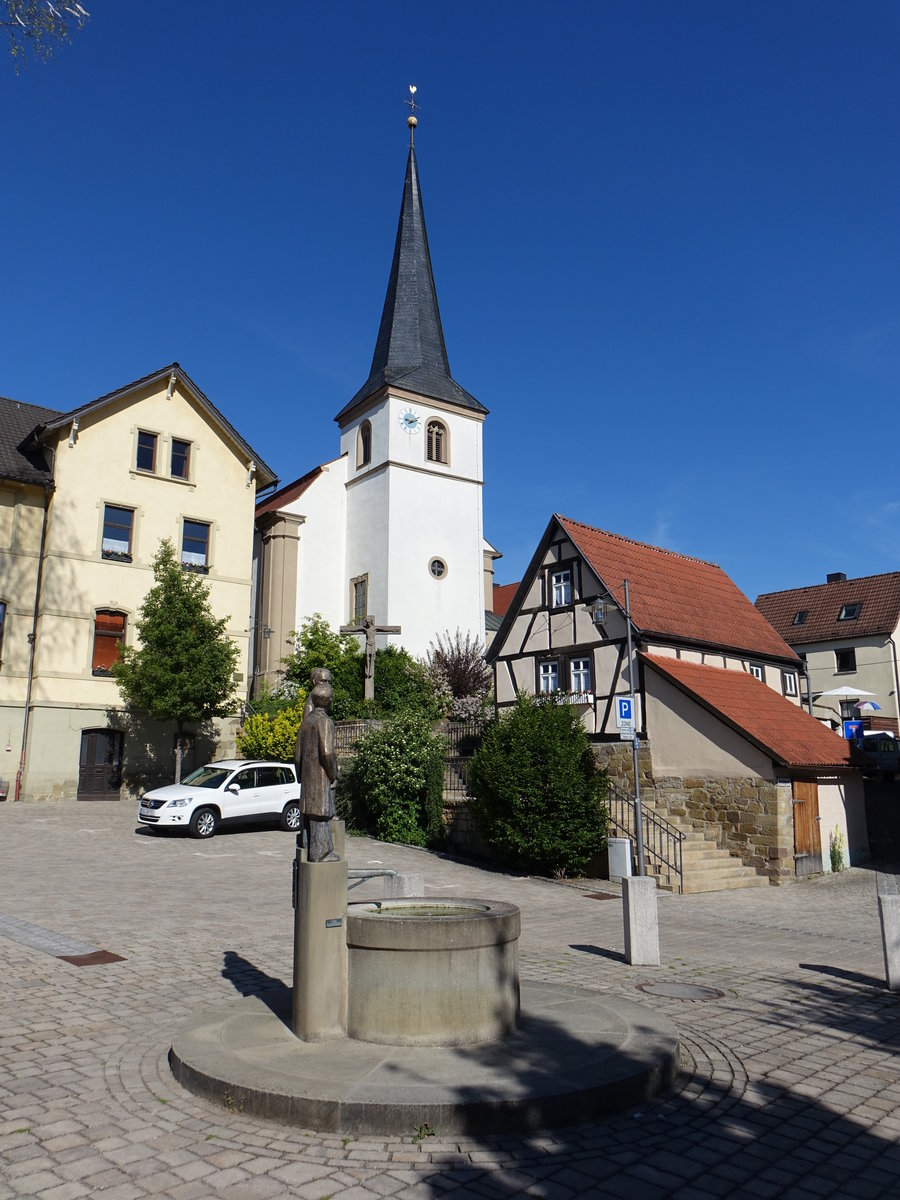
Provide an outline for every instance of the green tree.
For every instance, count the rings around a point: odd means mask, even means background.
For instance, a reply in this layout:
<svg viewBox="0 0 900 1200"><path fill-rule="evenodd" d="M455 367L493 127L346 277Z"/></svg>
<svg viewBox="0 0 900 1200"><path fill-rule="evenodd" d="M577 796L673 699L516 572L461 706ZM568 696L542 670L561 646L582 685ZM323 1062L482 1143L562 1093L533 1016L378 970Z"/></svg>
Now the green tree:
<svg viewBox="0 0 900 1200"><path fill-rule="evenodd" d="M57 45L71 40L71 32L82 29L91 14L76 0L59 0L54 4L44 0L0 0L0 26L7 31L10 54L14 61L16 71L27 62L29 56L45 61L52 58Z"/></svg>
<svg viewBox="0 0 900 1200"><path fill-rule="evenodd" d="M140 645L125 647L111 671L128 708L142 710L158 721L174 721L177 730L175 780L180 781L185 722L199 722L235 711L235 695L238 649L225 632L229 618L217 619L210 609L208 588L203 578L182 568L171 541L163 540L153 563L154 584L141 606L136 628Z"/></svg>
<svg viewBox="0 0 900 1200"><path fill-rule="evenodd" d="M519 693L514 706L486 728L481 745L470 766L469 780L474 796L471 807L483 836L501 861L522 868L550 874L581 874L592 857L603 848L608 826L605 805L605 778L595 759L577 710L571 705Z"/></svg>
<svg viewBox="0 0 900 1200"><path fill-rule="evenodd" d="M376 652L374 674L375 694L374 709L371 715L378 718L385 718L407 710L421 713L434 719L440 715L433 685L425 664L417 660L404 648L390 645Z"/></svg>
<svg viewBox="0 0 900 1200"><path fill-rule="evenodd" d="M285 680L290 684L308 690L312 670L325 667L331 671L334 695L330 716L336 720L346 720L358 714L363 704L363 678L364 666L363 655L357 642L352 636L334 632L320 613L316 613L293 634L295 645L294 654L282 660Z"/></svg>

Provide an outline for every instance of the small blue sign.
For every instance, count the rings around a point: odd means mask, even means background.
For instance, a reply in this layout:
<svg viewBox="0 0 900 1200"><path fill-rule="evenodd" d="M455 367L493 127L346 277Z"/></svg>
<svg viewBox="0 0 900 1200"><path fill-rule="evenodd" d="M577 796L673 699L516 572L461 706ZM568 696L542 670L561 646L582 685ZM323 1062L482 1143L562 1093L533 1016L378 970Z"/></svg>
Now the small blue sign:
<svg viewBox="0 0 900 1200"><path fill-rule="evenodd" d="M633 702L631 697L616 697L616 710L617 720L621 722L633 722Z"/></svg>
<svg viewBox="0 0 900 1200"><path fill-rule="evenodd" d="M863 737L863 721L854 719L843 720L843 734L845 739L850 740L861 740Z"/></svg>

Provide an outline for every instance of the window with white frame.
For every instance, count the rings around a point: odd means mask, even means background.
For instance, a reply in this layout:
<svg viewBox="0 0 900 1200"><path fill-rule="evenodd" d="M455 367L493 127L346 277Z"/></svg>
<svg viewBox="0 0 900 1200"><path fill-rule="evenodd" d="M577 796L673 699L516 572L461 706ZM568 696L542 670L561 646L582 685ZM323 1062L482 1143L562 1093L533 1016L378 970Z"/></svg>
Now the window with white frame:
<svg viewBox="0 0 900 1200"><path fill-rule="evenodd" d="M582 695L590 694L592 690L591 671L590 659L586 656L570 659L570 691L575 694Z"/></svg>
<svg viewBox="0 0 900 1200"><path fill-rule="evenodd" d="M554 693L559 690L559 664L557 660L549 660L539 663L539 694L546 695Z"/></svg>
<svg viewBox="0 0 900 1200"><path fill-rule="evenodd" d="M783 694L787 697L796 697L798 694L797 679L796 673L789 671L782 671L782 680Z"/></svg>
<svg viewBox="0 0 900 1200"><path fill-rule="evenodd" d="M765 682L765 674L763 664L753 663L749 663L749 673L762 682Z"/></svg>
<svg viewBox="0 0 900 1200"><path fill-rule="evenodd" d="M551 607L559 607L571 604L572 596L571 571L567 569L551 573Z"/></svg>

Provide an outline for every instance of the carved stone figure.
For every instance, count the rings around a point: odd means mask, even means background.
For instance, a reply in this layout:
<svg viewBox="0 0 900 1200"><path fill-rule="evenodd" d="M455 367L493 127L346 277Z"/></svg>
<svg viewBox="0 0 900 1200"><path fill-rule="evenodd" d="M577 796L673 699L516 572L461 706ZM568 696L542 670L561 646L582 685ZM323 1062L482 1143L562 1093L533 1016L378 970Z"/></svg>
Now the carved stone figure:
<svg viewBox="0 0 900 1200"><path fill-rule="evenodd" d="M299 728L294 757L297 774L301 784L301 806L307 850L307 862L321 862L335 857L330 826L331 819L335 815L332 785L336 779L337 767L334 746L334 724L327 711L333 699L333 690L329 682L316 682L314 671L309 699L311 710L303 719Z"/></svg>

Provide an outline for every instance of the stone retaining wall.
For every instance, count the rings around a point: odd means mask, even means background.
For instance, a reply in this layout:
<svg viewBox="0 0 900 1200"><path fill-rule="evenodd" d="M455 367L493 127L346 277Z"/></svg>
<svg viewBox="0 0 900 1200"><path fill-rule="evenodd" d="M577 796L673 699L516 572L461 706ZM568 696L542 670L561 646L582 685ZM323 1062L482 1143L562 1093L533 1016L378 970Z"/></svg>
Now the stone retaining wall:
<svg viewBox="0 0 900 1200"><path fill-rule="evenodd" d="M739 858L743 864L764 872L774 884L794 880L792 796L790 783L776 784L759 778L654 776L651 744L642 741L638 761L642 799L662 815L680 816L689 820L697 831L714 835L717 845ZM627 794L633 795L633 757L631 743L596 743L593 748L596 758L607 771L609 780Z"/></svg>

